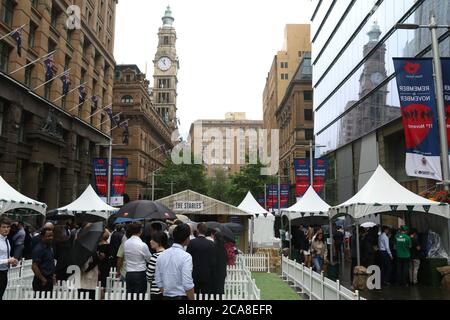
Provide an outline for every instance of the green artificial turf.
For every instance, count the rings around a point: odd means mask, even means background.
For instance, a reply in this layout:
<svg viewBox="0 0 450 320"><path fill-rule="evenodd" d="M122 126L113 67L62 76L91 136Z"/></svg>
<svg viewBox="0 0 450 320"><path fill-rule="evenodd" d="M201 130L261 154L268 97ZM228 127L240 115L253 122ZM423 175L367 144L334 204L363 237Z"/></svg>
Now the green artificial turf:
<svg viewBox="0 0 450 320"><path fill-rule="evenodd" d="M278 275L270 273L252 273L252 277L255 279L257 287L261 290L261 300L301 300L300 296L286 283L281 279Z"/></svg>

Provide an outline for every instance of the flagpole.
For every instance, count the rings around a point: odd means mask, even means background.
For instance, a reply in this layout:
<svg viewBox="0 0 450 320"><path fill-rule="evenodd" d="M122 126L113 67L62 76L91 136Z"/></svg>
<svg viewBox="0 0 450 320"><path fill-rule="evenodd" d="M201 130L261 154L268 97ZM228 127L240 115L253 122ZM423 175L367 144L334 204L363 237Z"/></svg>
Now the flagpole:
<svg viewBox="0 0 450 320"><path fill-rule="evenodd" d="M11 72L10 75L11 75L37 62L42 59L47 57L56 52L56 50L55 50L51 52L31 62Z"/></svg>
<svg viewBox="0 0 450 320"><path fill-rule="evenodd" d="M101 125L102 125L108 122L108 120L105 121L100 124ZM124 112L121 112L115 115L116 116L121 114ZM112 130L112 129L111 128L111 130Z"/></svg>
<svg viewBox="0 0 450 320"><path fill-rule="evenodd" d="M86 84L86 82L82 84L81 84L78 86L67 92L67 94L61 96L53 101L53 103L57 102L58 101L69 94L70 93L76 90L82 86Z"/></svg>
<svg viewBox="0 0 450 320"><path fill-rule="evenodd" d="M65 73L71 70L70 67L69 69L61 73L49 80L40 85L32 90L33 91L37 90L38 89L59 77Z"/></svg>
<svg viewBox="0 0 450 320"><path fill-rule="evenodd" d="M89 119L93 117L93 116L104 110L105 107L108 107L106 106L104 106L102 107L90 116L86 119ZM81 104L76 107L79 107L81 105L83 104Z"/></svg>
<svg viewBox="0 0 450 320"><path fill-rule="evenodd" d="M12 34L20 29L25 27L27 25L25 24L13 30L9 33L5 35L0 38L0 41L6 38Z"/></svg>

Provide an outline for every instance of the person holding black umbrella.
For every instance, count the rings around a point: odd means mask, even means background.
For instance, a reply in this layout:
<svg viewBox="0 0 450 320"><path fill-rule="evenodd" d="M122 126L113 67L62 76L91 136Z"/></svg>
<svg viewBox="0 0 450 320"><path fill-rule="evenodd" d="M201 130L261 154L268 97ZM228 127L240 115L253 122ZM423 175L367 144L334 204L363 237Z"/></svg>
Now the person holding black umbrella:
<svg viewBox="0 0 450 320"><path fill-rule="evenodd" d="M141 240L142 230L142 225L139 223L134 223L129 225L131 236L124 244L124 253L126 264L126 281L127 293L145 294L147 291L147 282L146 277L147 263L149 263L151 259L151 254L148 245Z"/></svg>

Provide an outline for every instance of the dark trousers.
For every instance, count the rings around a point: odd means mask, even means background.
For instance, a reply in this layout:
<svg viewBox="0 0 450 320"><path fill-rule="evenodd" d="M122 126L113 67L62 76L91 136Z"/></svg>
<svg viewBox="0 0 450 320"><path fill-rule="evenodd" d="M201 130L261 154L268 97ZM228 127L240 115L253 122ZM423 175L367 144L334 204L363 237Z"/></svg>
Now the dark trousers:
<svg viewBox="0 0 450 320"><path fill-rule="evenodd" d="M146 294L147 292L147 285L146 272L144 271L142 272L127 272L126 275L126 289L127 293L134 293L141 294L139 293Z"/></svg>
<svg viewBox="0 0 450 320"><path fill-rule="evenodd" d="M408 258L397 258L397 269L396 267L397 283L400 285L405 285L408 283L409 275L409 271L410 259Z"/></svg>
<svg viewBox="0 0 450 320"><path fill-rule="evenodd" d="M47 282L45 285L43 285L40 279L35 276L33 279L32 286L34 291L45 291L43 292L49 291L53 291L53 275L49 275L51 276L46 276Z"/></svg>
<svg viewBox="0 0 450 320"><path fill-rule="evenodd" d="M354 269L357 265L357 259L356 257L352 257L351 260L351 282L353 282L354 273Z"/></svg>
<svg viewBox="0 0 450 320"><path fill-rule="evenodd" d="M164 298L162 294L151 294L150 300L154 300L156 301L163 300L163 298Z"/></svg>
<svg viewBox="0 0 450 320"><path fill-rule="evenodd" d="M212 292L211 287L212 287L211 283L206 282L202 281L194 281L194 285L195 289L194 290L196 294L207 294Z"/></svg>
<svg viewBox="0 0 450 320"><path fill-rule="evenodd" d="M182 296L172 297L168 297L164 296L162 300L188 300L187 296Z"/></svg>
<svg viewBox="0 0 450 320"><path fill-rule="evenodd" d="M7 287L8 279L8 271L0 271L0 301L2 300L3 296L4 293Z"/></svg>
<svg viewBox="0 0 450 320"><path fill-rule="evenodd" d="M390 281L391 271L391 259L387 251L380 251L380 255L381 273L381 280L383 284L384 284Z"/></svg>

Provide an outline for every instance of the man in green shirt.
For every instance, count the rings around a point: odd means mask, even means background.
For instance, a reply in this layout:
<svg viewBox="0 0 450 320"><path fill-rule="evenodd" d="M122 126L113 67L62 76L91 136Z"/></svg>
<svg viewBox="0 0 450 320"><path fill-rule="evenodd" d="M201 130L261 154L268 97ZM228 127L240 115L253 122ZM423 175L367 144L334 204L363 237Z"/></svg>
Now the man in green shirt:
<svg viewBox="0 0 450 320"><path fill-rule="evenodd" d="M397 234L395 240L396 245L397 261L397 278L397 282L400 286L404 286L408 284L409 267L411 255L411 250L412 242L410 236L407 234L408 230L408 226L402 226L400 233Z"/></svg>

